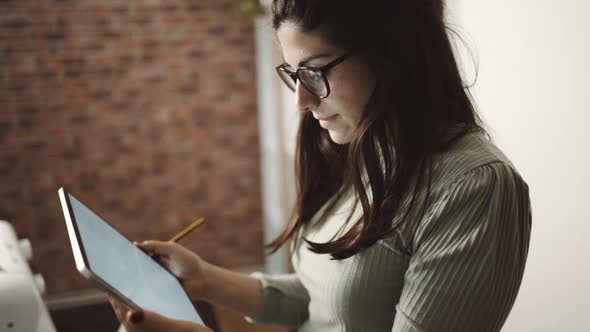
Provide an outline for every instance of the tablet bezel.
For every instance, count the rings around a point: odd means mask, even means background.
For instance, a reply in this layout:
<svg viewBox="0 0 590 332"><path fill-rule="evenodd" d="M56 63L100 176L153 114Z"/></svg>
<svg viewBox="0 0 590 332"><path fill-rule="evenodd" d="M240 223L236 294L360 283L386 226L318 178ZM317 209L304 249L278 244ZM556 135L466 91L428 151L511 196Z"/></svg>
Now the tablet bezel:
<svg viewBox="0 0 590 332"><path fill-rule="evenodd" d="M69 237L75 261L76 267L80 274L92 282L98 287L120 300L131 308L142 309L142 308L117 290L99 276L92 271L87 257L72 207L69 195L75 196L62 187L58 191L65 219ZM156 260L148 255L142 250L136 247L139 251L147 257L153 260L167 272L177 280L185 294L191 303L193 302L183 285L180 279L164 266ZM79 201L88 209L114 230L124 237L127 241L132 242L120 232L104 218L91 209L84 203ZM197 308L193 305L193 307L199 317L204 321Z"/></svg>

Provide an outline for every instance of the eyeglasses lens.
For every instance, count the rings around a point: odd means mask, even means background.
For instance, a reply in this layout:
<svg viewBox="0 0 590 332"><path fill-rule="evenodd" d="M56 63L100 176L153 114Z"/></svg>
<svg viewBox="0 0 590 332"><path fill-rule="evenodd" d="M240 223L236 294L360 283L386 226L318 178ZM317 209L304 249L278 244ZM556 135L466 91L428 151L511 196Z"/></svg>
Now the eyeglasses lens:
<svg viewBox="0 0 590 332"><path fill-rule="evenodd" d="M303 69L299 71L299 77L303 85L312 93L319 97L323 97L327 95L327 87L324 79L322 75L318 72L311 70Z"/></svg>
<svg viewBox="0 0 590 332"><path fill-rule="evenodd" d="M281 69L279 69L278 72L279 76L282 80L288 87L290 90L295 91L296 89L296 83L290 75L285 71Z"/></svg>

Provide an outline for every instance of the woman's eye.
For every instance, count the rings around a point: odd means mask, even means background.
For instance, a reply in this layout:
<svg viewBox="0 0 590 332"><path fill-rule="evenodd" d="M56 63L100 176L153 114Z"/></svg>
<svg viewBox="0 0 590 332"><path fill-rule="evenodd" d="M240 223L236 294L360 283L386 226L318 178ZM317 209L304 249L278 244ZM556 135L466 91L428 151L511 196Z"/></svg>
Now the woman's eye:
<svg viewBox="0 0 590 332"><path fill-rule="evenodd" d="M311 77L313 81L321 81L321 75L317 74L313 74L315 75L311 75L313 76Z"/></svg>

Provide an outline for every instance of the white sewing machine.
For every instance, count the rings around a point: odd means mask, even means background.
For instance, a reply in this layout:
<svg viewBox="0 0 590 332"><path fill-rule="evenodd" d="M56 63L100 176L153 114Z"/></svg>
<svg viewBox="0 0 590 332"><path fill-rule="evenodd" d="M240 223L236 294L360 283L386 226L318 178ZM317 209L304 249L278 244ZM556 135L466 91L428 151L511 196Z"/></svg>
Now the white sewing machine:
<svg viewBox="0 0 590 332"><path fill-rule="evenodd" d="M30 241L25 239L19 241L13 228L8 222L0 220L0 332L57 332L51 320L47 309L40 295L45 291L45 285L43 279L40 275L33 276L27 262L32 256L32 251Z"/></svg>

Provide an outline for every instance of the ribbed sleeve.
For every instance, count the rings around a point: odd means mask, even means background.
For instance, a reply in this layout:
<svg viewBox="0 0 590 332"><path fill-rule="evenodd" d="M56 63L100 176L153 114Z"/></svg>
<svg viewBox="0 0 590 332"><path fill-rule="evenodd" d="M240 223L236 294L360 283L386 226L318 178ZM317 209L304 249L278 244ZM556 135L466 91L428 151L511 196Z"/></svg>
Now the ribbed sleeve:
<svg viewBox="0 0 590 332"><path fill-rule="evenodd" d="M531 224L530 205L527 185L513 169L501 162L495 162L475 168L450 185L449 189L419 226L415 236L415 249L404 277L404 284L399 302L396 307L396 314L392 331L399 332L451 331L455 332L468 331L499 331L507 317L516 297L521 282L528 249Z"/></svg>
<svg viewBox="0 0 590 332"><path fill-rule="evenodd" d="M258 315L246 318L248 321L261 323L276 324L292 327L299 327L308 317L309 294L303 286L296 274L282 274L274 275L258 273L253 273L252 276L262 281L262 308Z"/></svg>

